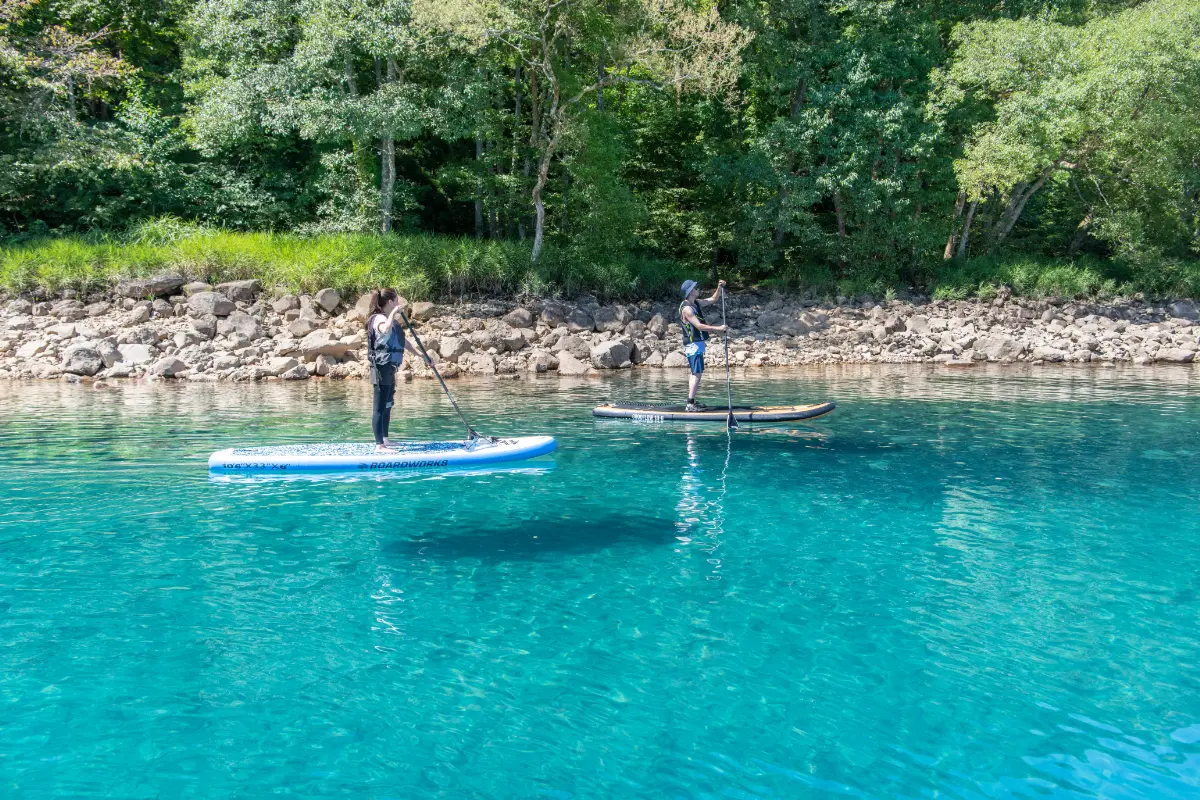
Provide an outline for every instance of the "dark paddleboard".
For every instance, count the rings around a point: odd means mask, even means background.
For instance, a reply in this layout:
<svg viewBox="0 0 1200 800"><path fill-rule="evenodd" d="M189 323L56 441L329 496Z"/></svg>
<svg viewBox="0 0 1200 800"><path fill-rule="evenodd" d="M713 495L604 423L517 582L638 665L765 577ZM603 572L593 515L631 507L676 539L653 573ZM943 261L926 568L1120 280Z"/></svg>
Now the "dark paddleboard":
<svg viewBox="0 0 1200 800"><path fill-rule="evenodd" d="M603 418L627 419L650 422L682 421L723 423L727 421L728 411L727 407L711 407L702 411L687 411L684 405L664 405L619 403L602 405L593 410L593 416ZM779 422L812 419L833 411L836 407L832 402L808 405L780 406L733 406L733 415L738 422Z"/></svg>

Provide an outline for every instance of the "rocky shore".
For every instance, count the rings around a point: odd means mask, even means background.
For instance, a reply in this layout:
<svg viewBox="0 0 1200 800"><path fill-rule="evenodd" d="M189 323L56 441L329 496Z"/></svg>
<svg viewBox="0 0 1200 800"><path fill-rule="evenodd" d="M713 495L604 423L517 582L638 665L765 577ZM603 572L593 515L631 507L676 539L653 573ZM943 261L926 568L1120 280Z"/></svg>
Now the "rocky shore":
<svg viewBox="0 0 1200 800"><path fill-rule="evenodd" d="M254 280L208 285L168 275L122 282L111 291L81 296L69 290L56 297L0 297L0 378L88 380L127 378L239 381L365 378L365 297L344 298L332 289L296 296L263 288ZM762 367L820 363L940 363L963 367L982 362L1076 362L1193 363L1200 348L1200 305L1188 299L1164 304L1125 299L1102 303L998 297L990 301L852 300L824 303L797 297L744 292L730 295L726 304L731 333L730 357L735 366ZM577 376L624 368L686 368L674 303L601 304L587 297L573 302L546 300L406 304L406 310L445 378L462 374L510 376L548 372ZM405 379L432 376L423 365L410 358L403 369ZM708 364L724 366L724 348L713 347Z"/></svg>

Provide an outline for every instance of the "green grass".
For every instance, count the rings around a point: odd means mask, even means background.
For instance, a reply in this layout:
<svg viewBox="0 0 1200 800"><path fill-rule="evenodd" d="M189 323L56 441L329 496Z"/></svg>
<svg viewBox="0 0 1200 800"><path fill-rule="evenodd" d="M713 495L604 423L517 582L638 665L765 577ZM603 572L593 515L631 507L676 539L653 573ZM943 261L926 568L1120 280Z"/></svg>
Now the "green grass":
<svg viewBox="0 0 1200 800"><path fill-rule="evenodd" d="M123 278L178 271L190 279L211 282L251 278L295 292L312 292L328 286L348 294L379 286L393 286L412 300L472 294L573 296L589 291L605 299L673 296L683 279L708 273L662 259L633 256L620 258L548 247L537 265L530 264L530 247L522 243L424 235L331 234L315 236L269 233L245 233L206 228L172 218L148 221L120 238L63 237L0 246L0 287L10 292L103 289ZM1141 293L1149 297L1200 297L1200 262L1158 262L1148 266L1090 259L1071 261L1032 257L981 257L965 262L940 262L920 276L918 285L938 299L993 298L1002 286L1027 297L1101 298ZM885 297L912 283L894 275L839 274L826 266L797 266L763 278L760 288L788 291L808 290L819 295Z"/></svg>
<svg viewBox="0 0 1200 800"><path fill-rule="evenodd" d="M161 220L146 224L120 240L92 240L82 237L67 237L0 246L0 286L11 292L102 288L128 277L144 277L170 270L191 279L212 282L251 278L296 292L311 292L326 287L354 293L376 286L394 286L411 300L474 293L549 295L590 291L609 298L657 295L682 280L678 266L653 259L606 263L570 259L569 254L547 249L537 265L531 264L528 244L424 235L337 234L308 237L291 234L228 232Z"/></svg>
<svg viewBox="0 0 1200 800"><path fill-rule="evenodd" d="M1130 265L1117 261L1082 258L1076 261L1010 256L1006 257L980 257L964 263L950 262L936 270L929 281L929 288L936 299L992 298L1003 287L1008 287L1017 295L1029 297L1095 298L1103 299L1120 295L1131 296L1139 293L1149 297L1200 297L1200 263L1166 261L1148 265Z"/></svg>

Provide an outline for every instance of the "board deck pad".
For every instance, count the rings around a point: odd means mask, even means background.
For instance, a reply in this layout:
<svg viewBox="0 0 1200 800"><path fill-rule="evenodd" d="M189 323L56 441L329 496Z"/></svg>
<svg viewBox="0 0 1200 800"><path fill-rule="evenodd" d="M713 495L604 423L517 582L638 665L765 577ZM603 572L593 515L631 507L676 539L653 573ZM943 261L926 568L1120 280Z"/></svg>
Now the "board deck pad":
<svg viewBox="0 0 1200 800"><path fill-rule="evenodd" d="M600 418L626 419L655 422L676 421L723 422L727 420L729 410L727 406L711 407L698 411L687 411L684 405L624 403L601 405L593 410L593 415ZM832 402L818 404L782 406L732 406L733 416L739 422L776 422L812 419L829 413L837 407Z"/></svg>
<svg viewBox="0 0 1200 800"><path fill-rule="evenodd" d="M243 448L231 448L213 453L209 459L209 470L220 472L382 470L467 467L525 460L553 452L556 448L555 438L547 436L526 436L492 440L423 442L397 442L392 445L393 452L378 452L374 443L309 443Z"/></svg>

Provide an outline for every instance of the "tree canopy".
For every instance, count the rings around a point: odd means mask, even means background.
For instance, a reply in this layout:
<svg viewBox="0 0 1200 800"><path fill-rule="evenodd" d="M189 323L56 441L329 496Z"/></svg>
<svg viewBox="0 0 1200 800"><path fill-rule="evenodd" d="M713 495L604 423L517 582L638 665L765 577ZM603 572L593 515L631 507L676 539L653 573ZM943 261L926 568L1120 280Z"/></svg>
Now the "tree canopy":
<svg viewBox="0 0 1200 800"><path fill-rule="evenodd" d="M885 0L360 0L3 0L0 10L0 236L15 239L66 233L109 234L162 214L236 230L433 233L524 243L534 261L550 246L567 261L597 265L661 259L761 279L851 278L864 285L920 280L943 265L986 254L1116 259L1151 277L1200 258L1200 6L1189 0L1040 0L909 3Z"/></svg>

